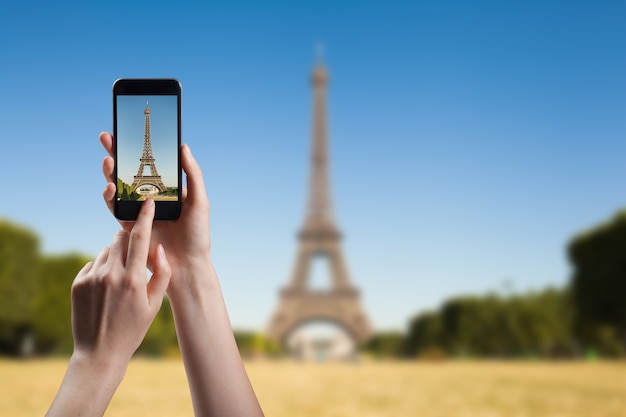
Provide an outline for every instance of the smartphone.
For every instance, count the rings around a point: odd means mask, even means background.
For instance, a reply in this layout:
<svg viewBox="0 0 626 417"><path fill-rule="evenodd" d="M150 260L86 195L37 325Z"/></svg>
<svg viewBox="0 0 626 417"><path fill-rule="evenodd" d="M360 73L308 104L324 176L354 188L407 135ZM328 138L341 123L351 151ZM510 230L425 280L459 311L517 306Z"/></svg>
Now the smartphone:
<svg viewBox="0 0 626 417"><path fill-rule="evenodd" d="M181 109L182 87L177 79L117 79L113 85L113 131L114 173L116 188L116 194L114 200L114 216L120 220L127 221L136 220L142 201L151 198L155 201L155 220L176 220L180 214L182 199L181 158Z"/></svg>

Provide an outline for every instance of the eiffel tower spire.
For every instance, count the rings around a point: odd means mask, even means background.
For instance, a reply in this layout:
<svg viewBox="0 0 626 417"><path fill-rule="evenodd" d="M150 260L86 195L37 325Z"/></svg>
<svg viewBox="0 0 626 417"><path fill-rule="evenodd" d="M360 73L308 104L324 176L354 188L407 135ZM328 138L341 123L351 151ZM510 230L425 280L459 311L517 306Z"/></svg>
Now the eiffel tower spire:
<svg viewBox="0 0 626 417"><path fill-rule="evenodd" d="M326 93L329 78L327 71L319 57L318 62L313 71L311 79L314 93L313 102L313 119L311 173L311 181L308 210L302 232L305 233L322 230L338 233L336 229L332 215L332 204L330 196L330 190L328 156Z"/></svg>
<svg viewBox="0 0 626 417"><path fill-rule="evenodd" d="M142 156L143 159L153 158L152 151L151 137L150 122L150 116L151 112L149 107L149 103L147 100L146 104L146 108L144 111L145 118L144 131L144 142ZM155 169L156 171L156 166Z"/></svg>
<svg viewBox="0 0 626 417"><path fill-rule="evenodd" d="M144 138L142 155L140 159L140 163L137 174L134 178L133 184L131 186L133 190L136 190L143 185L151 185L155 187L160 191L164 191L167 189L158 173L155 162L152 150L150 120L151 112L148 101L144 113L145 117L144 130ZM144 175L145 167L149 166L150 175ZM140 189L138 194L142 194Z"/></svg>

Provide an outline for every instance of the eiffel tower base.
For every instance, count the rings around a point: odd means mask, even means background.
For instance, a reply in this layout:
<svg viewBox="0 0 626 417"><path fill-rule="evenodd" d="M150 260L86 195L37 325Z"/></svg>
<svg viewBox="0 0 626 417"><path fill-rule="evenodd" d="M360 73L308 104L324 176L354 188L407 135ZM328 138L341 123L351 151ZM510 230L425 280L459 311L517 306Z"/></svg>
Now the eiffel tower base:
<svg viewBox="0 0 626 417"><path fill-rule="evenodd" d="M167 188L162 181L160 176L135 176L131 188L135 190L144 185L150 185L156 187L161 192L166 190Z"/></svg>
<svg viewBox="0 0 626 417"><path fill-rule="evenodd" d="M360 304L359 293L357 289L348 289L325 291L315 291L284 289L281 293L278 307L270 322L267 332L268 337L281 342L285 346L289 336L297 327L307 322L316 321L329 321L342 327L353 339L358 344L363 344L372 336L369 322Z"/></svg>

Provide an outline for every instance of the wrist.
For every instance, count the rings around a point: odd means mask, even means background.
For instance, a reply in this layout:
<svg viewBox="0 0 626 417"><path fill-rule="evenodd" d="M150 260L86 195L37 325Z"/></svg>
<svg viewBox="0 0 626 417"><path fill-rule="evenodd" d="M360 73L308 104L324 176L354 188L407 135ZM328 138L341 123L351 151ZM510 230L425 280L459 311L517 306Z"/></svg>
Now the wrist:
<svg viewBox="0 0 626 417"><path fill-rule="evenodd" d="M103 383L115 389L121 382L125 374L130 358L123 358L117 357L109 352L99 354L95 352L85 351L79 349L75 349L70 358L68 369L71 369L79 375L98 375L98 379Z"/></svg>
<svg viewBox="0 0 626 417"><path fill-rule="evenodd" d="M219 288L219 285L216 273L209 255L201 257L196 257L188 259L183 263L178 265L174 270L167 290L167 294L172 304L184 303L193 300L197 300Z"/></svg>
<svg viewBox="0 0 626 417"><path fill-rule="evenodd" d="M102 416L106 409L115 391L123 379L127 364L122 361L100 358L91 352L78 350L71 355L64 379L58 392L46 415L48 417L75 415L88 416Z"/></svg>

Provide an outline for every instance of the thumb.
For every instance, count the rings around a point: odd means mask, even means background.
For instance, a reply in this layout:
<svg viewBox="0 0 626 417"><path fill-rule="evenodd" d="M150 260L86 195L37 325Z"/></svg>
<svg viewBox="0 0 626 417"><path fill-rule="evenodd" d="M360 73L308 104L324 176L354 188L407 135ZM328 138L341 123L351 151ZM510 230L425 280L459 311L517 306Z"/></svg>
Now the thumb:
<svg viewBox="0 0 626 417"><path fill-rule="evenodd" d="M172 272L171 267L168 261L162 244L159 244L156 249L156 255L153 262L153 273L147 287L147 291L148 299L150 304L160 306L170 280Z"/></svg>

